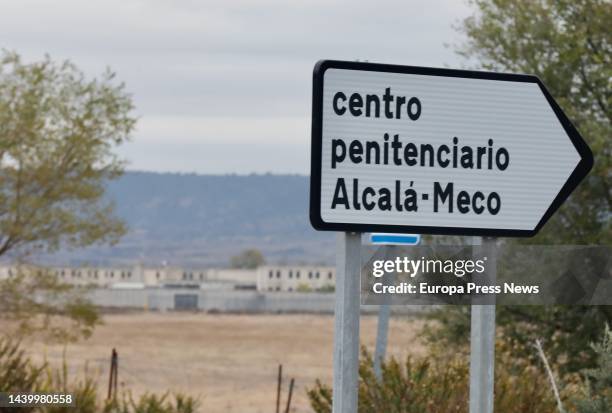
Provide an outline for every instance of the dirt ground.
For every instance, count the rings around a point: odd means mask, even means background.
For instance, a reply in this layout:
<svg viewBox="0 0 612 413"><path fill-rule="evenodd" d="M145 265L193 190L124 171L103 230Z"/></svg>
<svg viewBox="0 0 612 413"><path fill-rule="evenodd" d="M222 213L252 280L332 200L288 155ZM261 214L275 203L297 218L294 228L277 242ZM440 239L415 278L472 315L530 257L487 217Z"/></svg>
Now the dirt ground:
<svg viewBox="0 0 612 413"><path fill-rule="evenodd" d="M28 344L28 352L36 359L46 358L52 363L61 364L64 351L70 370L82 376L86 365L88 373L97 379L102 394L106 391L109 359L112 347L116 348L119 354L119 385L137 394L147 391L163 393L168 390L180 391L200 397L203 413L218 413L222 412L251 413L275 411L277 365L282 362L285 375L283 402L287 396L289 377L295 377L296 383L292 406L294 412L310 412L305 390L312 386L317 378L330 384L332 375L333 316L313 315L225 315L169 313L165 314L139 313L106 315L102 326L98 327L91 339L66 346L35 342ZM421 325L422 321L393 317L390 326L388 354L399 356L421 353L423 349L414 338ZM361 316L361 342L373 350L376 331L376 316Z"/></svg>

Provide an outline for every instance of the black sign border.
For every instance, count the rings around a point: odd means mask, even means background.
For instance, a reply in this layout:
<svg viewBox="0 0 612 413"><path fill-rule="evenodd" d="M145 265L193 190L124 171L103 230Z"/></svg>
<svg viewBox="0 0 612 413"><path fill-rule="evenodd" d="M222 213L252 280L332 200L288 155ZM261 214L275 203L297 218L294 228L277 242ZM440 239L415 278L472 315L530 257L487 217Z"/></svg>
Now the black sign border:
<svg viewBox="0 0 612 413"><path fill-rule="evenodd" d="M426 234L504 237L533 237L545 224L593 167L593 155L587 144L550 94L541 80L533 75L436 68L331 60L321 60L316 63L313 74L311 149L310 200L309 216L311 224L316 230L325 231L360 232L412 233ZM331 68L367 71L478 79L537 83L581 158L574 170L538 223L532 230L478 228L419 226L343 223L331 223L323 221L320 208L321 192L323 93L325 71Z"/></svg>

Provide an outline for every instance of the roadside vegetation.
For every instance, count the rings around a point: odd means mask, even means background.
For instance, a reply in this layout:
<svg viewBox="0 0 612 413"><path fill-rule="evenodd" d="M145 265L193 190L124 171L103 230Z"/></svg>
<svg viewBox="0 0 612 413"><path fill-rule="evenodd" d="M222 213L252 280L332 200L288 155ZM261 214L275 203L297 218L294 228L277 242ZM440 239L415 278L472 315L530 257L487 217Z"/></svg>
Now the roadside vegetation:
<svg viewBox="0 0 612 413"><path fill-rule="evenodd" d="M467 348L446 349L431 345L429 354L423 357L411 357L401 360L392 357L381 364L382 376L379 380L374 373L372 356L366 349L362 349L359 373L359 413L397 412L408 413L467 413L469 404L469 360ZM612 332L607 327L604 336L592 348L596 356L595 368L564 376L561 381L554 373L555 385L559 387L559 399L555 398L550 379L542 363L535 364L515 347L507 347L501 339L497 342L495 373L495 402L494 411L498 413L556 413L603 413L612 411ZM317 381L316 385L307 391L314 413L332 413L332 389L328 384ZM534 347L531 352L538 354Z"/></svg>
<svg viewBox="0 0 612 413"><path fill-rule="evenodd" d="M66 362L59 368L53 368L45 362L38 364L34 363L26 354L19 341L3 337L0 341L0 388L4 392L25 392L70 394L74 399L74 406L67 406L15 407L14 408L0 407L0 413L62 413L66 412L83 413L190 413L206 411L199 408L201 402L195 398L178 393L151 394L147 393L135 398L128 389L123 389L121 393L110 398L106 397L103 390L104 386L94 380L90 374L85 370L80 377L70 377Z"/></svg>

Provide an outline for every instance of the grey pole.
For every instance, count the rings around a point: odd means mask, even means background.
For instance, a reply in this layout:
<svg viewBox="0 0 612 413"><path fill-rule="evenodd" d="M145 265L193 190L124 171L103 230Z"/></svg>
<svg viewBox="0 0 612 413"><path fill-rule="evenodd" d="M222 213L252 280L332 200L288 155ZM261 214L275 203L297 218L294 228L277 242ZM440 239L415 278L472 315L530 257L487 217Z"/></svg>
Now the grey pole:
<svg viewBox="0 0 612 413"><path fill-rule="evenodd" d="M374 372L377 379L381 381L382 375L381 364L386 355L386 351L388 338L388 331L391 308L389 302L384 302L379 308L375 354L374 363ZM386 298L382 298L386 301Z"/></svg>
<svg viewBox="0 0 612 413"><path fill-rule="evenodd" d="M390 304L390 294L384 294L382 298L383 302L380 304L379 308L377 324L377 333L375 351L373 367L375 375L378 380L382 380L382 372L381 365L386 355L386 351L388 342L388 332L391 309ZM397 250L395 246L390 245L386 247L386 253L385 255L387 259L392 259Z"/></svg>
<svg viewBox="0 0 612 413"><path fill-rule="evenodd" d="M360 257L361 243L361 233L339 233L337 239L337 257L335 299L334 357L333 364L333 413L357 413L359 363L359 328L360 306L360 279L361 261Z"/></svg>
<svg viewBox="0 0 612 413"><path fill-rule="evenodd" d="M494 300L480 300L476 299L471 308L470 366L469 413L492 413L494 405L494 365L495 343L495 307ZM486 269L487 284L494 285L496 278L496 263L495 238L485 237L482 241L482 247L487 258ZM482 302L489 302L489 304L482 304Z"/></svg>

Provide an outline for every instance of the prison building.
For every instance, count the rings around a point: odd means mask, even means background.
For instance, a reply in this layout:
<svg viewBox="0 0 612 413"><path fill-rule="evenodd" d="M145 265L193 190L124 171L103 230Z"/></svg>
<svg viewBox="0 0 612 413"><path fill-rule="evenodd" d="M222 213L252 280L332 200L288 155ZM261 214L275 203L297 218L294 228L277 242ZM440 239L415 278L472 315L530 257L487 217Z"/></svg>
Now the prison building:
<svg viewBox="0 0 612 413"><path fill-rule="evenodd" d="M327 266L262 266L257 269L257 291L305 292L320 292L333 291L335 287L335 268Z"/></svg>
<svg viewBox="0 0 612 413"><path fill-rule="evenodd" d="M55 276L62 282L76 286L91 286L103 288L138 288L173 286L177 287L184 286L196 287L203 285L210 287L217 287L247 289L256 289L257 280L257 270L216 268L200 269L165 266L153 267L144 267L143 265L111 267L77 266L47 267L22 264L18 265L0 265L0 280L16 277L20 274L46 273Z"/></svg>

